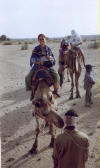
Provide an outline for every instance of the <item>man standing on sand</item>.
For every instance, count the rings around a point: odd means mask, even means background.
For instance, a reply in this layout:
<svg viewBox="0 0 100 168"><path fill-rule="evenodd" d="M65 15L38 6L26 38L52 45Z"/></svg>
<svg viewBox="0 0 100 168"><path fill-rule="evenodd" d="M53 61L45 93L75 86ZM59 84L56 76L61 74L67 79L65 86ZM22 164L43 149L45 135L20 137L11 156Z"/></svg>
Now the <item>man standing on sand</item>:
<svg viewBox="0 0 100 168"><path fill-rule="evenodd" d="M58 135L55 141L53 154L53 158L54 166L53 168L85 168L85 162L86 162L88 158L89 140L87 135L77 130L76 131L75 124L75 118L79 116L77 114L72 108L65 113L66 125L65 130L64 128L64 133Z"/></svg>
<svg viewBox="0 0 100 168"><path fill-rule="evenodd" d="M92 103L93 105L92 96L92 91L91 91L93 86L95 83L95 82L91 76L92 69L92 65L88 64L89 65L86 65L85 69L86 67L86 71L84 79L84 88L86 92L85 95L85 105L86 107L90 107L91 105Z"/></svg>

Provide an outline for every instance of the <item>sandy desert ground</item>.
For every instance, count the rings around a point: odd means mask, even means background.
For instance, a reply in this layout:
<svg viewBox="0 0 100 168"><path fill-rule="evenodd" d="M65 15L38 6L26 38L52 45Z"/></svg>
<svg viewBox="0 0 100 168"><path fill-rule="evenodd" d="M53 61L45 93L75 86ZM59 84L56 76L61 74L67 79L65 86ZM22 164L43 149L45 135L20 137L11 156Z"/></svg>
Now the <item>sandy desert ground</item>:
<svg viewBox="0 0 100 168"><path fill-rule="evenodd" d="M30 56L33 48L37 43L33 45L30 44L28 50L21 50L21 45L0 45L0 115L1 129L2 151L2 168L53 168L52 156L52 149L48 147L49 142L50 140L50 136L47 128L40 133L39 140L39 153L36 155L28 155L28 152L32 146L34 141L35 133L35 120L32 116L32 108L30 100L29 101L30 96L30 92L26 92L25 87L25 83L24 81L25 77L30 70L29 63ZM80 82L79 86L81 95L81 99L75 99L68 101L70 86L70 82L67 82L66 73L65 78L63 86L59 91L61 97L57 99L58 103L58 107L59 113L63 118L65 113L69 108L73 108L78 111L79 117L79 122L78 129L88 134L90 138L90 145L89 158L86 164L86 168L99 168L98 163L99 159L98 154L98 110L99 112L98 97L99 93L98 92L98 49L88 49L87 47L90 41L85 41L82 46L86 61L87 64L90 63L94 66L92 75L96 83L93 89L93 101L94 103L91 108L86 108L84 105L84 96L85 92L83 88L83 82L85 70L82 66L82 73L80 78ZM51 48L57 60L55 68L57 71L58 67L58 54L60 43L49 42L48 44ZM57 129L57 134L62 132L62 130Z"/></svg>

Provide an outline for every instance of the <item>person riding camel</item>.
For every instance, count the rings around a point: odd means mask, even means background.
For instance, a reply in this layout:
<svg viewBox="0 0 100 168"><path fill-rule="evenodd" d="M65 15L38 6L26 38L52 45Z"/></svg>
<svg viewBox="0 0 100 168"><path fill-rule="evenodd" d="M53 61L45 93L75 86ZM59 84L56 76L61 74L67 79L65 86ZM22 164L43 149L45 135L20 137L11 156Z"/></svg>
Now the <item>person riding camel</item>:
<svg viewBox="0 0 100 168"><path fill-rule="evenodd" d="M71 49L76 51L79 55L81 55L83 60L84 66L85 68L85 62L83 53L80 47L81 44L82 46L82 40L80 36L79 37L78 32L77 34L75 30L71 30L71 35L70 40L69 40L71 45Z"/></svg>
<svg viewBox="0 0 100 168"><path fill-rule="evenodd" d="M39 45L34 48L30 59L30 64L31 68L32 68L30 73L31 79L32 81L32 78L40 65L44 65L45 67L46 63L50 62L48 63L51 65L47 65L47 68L54 81L54 85L53 83L54 89L53 94L54 94L58 97L60 97L58 93L59 85L59 74L58 76L57 72L51 67L55 65L55 59L53 54L51 50L46 44L46 36L44 34L40 34L39 33L38 38ZM33 86L31 82L31 89L32 91L30 100L32 100L34 96L35 90L34 84ZM26 81L27 83L27 78Z"/></svg>
<svg viewBox="0 0 100 168"><path fill-rule="evenodd" d="M66 63L64 59L64 55L67 50L68 52L69 46L68 40L67 42L64 38L61 42L60 46L59 55L59 66L64 66Z"/></svg>
<svg viewBox="0 0 100 168"><path fill-rule="evenodd" d="M68 53L70 45L69 42L64 39L63 38L60 45L59 54L59 67L58 71L60 78L60 86L62 86L64 74L64 69L68 67L68 63L66 61L66 57L64 56L66 53L67 51Z"/></svg>

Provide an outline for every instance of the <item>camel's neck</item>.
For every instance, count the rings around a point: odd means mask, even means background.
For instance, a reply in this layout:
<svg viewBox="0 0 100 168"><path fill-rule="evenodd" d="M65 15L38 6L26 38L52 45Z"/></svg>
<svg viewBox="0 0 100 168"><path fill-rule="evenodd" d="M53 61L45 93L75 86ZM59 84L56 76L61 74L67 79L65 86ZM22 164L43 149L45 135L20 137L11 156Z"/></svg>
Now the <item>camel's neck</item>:
<svg viewBox="0 0 100 168"><path fill-rule="evenodd" d="M49 93L50 89L46 82L45 81L41 81L38 85L38 87L36 93L36 97L39 97L37 98L42 97L47 97L48 93Z"/></svg>
<svg viewBox="0 0 100 168"><path fill-rule="evenodd" d="M41 81L38 85L38 91L39 89L42 93L44 90L49 90L49 87L45 81Z"/></svg>

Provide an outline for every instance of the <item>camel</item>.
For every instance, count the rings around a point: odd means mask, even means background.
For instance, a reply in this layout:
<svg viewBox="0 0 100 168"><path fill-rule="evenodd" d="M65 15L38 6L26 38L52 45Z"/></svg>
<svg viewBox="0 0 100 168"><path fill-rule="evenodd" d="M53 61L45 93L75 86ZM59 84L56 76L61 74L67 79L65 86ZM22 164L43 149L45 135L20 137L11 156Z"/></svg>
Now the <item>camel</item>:
<svg viewBox="0 0 100 168"><path fill-rule="evenodd" d="M76 98L80 98L81 96L80 97L79 86L79 78L81 74L82 68L82 63L83 63L85 67L85 61L84 56L80 49L81 48L73 48L69 49L69 48L63 51L63 56L62 53L61 48L59 51L59 68L58 72L60 76L60 86L62 86L63 82L64 71L67 67L67 71L69 72L71 80L71 91L70 89L71 94L69 98L69 99L73 99L73 94L74 84L75 82L76 90ZM74 78L75 76L75 80L74 82Z"/></svg>
<svg viewBox="0 0 100 168"><path fill-rule="evenodd" d="M49 126L49 131L51 135L51 141L49 146L52 147L53 147L54 142L55 138L55 134L54 125L59 128L62 128L64 125L63 119L57 114L57 103L55 95L52 92L52 86L50 87L45 79L41 79L38 83L37 88L35 92L35 95L32 101L32 105L34 109L34 110L33 114L36 120L36 125L37 123L36 130L36 136L35 141L30 151L28 151L32 154L34 154L38 153L38 140L39 134L41 130L40 129L39 119L41 119L45 120L46 124L47 122ZM50 80L49 81L50 83Z"/></svg>
<svg viewBox="0 0 100 168"><path fill-rule="evenodd" d="M70 82L70 76L69 78L70 75L68 66L66 64L66 55L68 51L68 49L65 49L64 52L64 57L62 54L62 50L60 47L59 54L59 66L58 73L60 77L60 85L62 88L63 80L64 80L65 68L67 71L67 82Z"/></svg>

